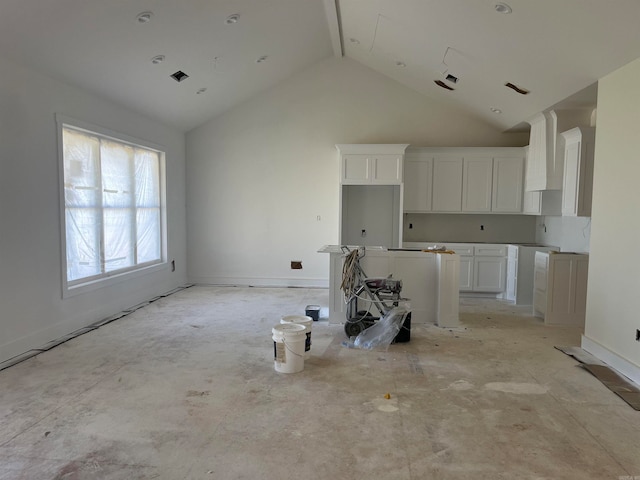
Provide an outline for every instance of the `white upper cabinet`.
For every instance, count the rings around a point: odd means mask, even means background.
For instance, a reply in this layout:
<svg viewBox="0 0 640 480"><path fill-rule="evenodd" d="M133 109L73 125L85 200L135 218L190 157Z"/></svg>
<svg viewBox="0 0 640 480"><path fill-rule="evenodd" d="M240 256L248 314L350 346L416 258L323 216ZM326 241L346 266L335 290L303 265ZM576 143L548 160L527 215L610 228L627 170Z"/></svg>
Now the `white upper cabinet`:
<svg viewBox="0 0 640 480"><path fill-rule="evenodd" d="M493 158L493 183L491 211L502 213L521 213L522 209L523 195L523 180L524 158L521 156L517 157Z"/></svg>
<svg viewBox="0 0 640 480"><path fill-rule="evenodd" d="M529 122L531 126L530 134L529 157L527 164L525 191L562 190L563 164L563 156L556 153L557 128L557 117L554 111L537 113Z"/></svg>
<svg viewBox="0 0 640 480"><path fill-rule="evenodd" d="M473 157L469 156L464 158L463 162L462 193L462 212L490 212L492 205L493 160L493 158Z"/></svg>
<svg viewBox="0 0 640 480"><path fill-rule="evenodd" d="M524 150L518 147L476 148L410 148L405 159L404 190L404 212L463 213L522 213L523 192Z"/></svg>
<svg viewBox="0 0 640 480"><path fill-rule="evenodd" d="M591 216L591 209L594 157L595 132L593 128L574 128L560 134L564 140L564 175L562 199L562 216Z"/></svg>
<svg viewBox="0 0 640 480"><path fill-rule="evenodd" d="M403 183L403 172L404 154L407 144L343 144L335 146L340 151L341 173L341 183L347 185L370 184L399 185Z"/></svg>
<svg viewBox="0 0 640 480"><path fill-rule="evenodd" d="M362 184L371 183L371 173L370 168L371 158L367 155L359 155L343 155L341 159L342 166L341 171L341 182L344 184Z"/></svg>
<svg viewBox="0 0 640 480"><path fill-rule="evenodd" d="M432 211L432 181L433 159L407 154L405 158L404 171L404 211L417 213L428 212Z"/></svg>
<svg viewBox="0 0 640 480"><path fill-rule="evenodd" d="M462 188L463 166L463 158L434 157L433 162L433 186L432 209L436 212L460 212L462 209Z"/></svg>

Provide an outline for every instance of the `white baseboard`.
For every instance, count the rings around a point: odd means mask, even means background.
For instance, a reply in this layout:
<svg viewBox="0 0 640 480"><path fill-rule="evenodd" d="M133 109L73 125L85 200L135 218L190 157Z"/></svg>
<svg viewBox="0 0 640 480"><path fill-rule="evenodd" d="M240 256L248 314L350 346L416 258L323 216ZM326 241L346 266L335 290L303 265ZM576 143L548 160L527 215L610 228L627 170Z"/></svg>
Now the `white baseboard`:
<svg viewBox="0 0 640 480"><path fill-rule="evenodd" d="M619 373L625 376L636 384L640 386L640 367L632 363L593 340L583 335L582 334L581 348L602 361Z"/></svg>
<svg viewBox="0 0 640 480"><path fill-rule="evenodd" d="M223 285L263 287L294 287L317 288L329 288L329 283L328 279L307 278L272 278L250 277L193 277L189 279L189 283L204 285Z"/></svg>

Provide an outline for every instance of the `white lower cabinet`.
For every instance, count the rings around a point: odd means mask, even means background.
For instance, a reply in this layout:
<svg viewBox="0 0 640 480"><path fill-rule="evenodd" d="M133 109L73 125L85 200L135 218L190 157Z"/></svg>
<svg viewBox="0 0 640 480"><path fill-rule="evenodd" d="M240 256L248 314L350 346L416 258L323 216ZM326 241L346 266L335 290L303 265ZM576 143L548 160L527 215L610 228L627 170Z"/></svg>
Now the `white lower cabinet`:
<svg viewBox="0 0 640 480"><path fill-rule="evenodd" d="M474 269L474 257L467 255L460 255L460 274L459 278L460 282L460 291L473 291Z"/></svg>
<svg viewBox="0 0 640 480"><path fill-rule="evenodd" d="M505 299L513 302L518 305L533 305L534 284L534 267L535 255L537 251L541 251L545 252L557 250L556 247L533 246L523 245L509 245L507 259L507 273Z"/></svg>
<svg viewBox="0 0 640 480"><path fill-rule="evenodd" d="M588 270L588 255L584 254L537 252L535 256L534 289L534 298L533 311L534 315L544 318L545 324L562 325L584 325L586 309L587 280Z"/></svg>
<svg viewBox="0 0 640 480"><path fill-rule="evenodd" d="M506 283L507 246L499 244L447 244L448 248L454 250L460 257L460 292L501 293L505 291Z"/></svg>
<svg viewBox="0 0 640 480"><path fill-rule="evenodd" d="M492 292L499 293L505 291L506 263L506 257L474 256L474 276L473 291L486 292Z"/></svg>
<svg viewBox="0 0 640 480"><path fill-rule="evenodd" d="M517 303L518 289L518 246L512 245L508 245L507 266L507 272L506 285L505 298L510 301Z"/></svg>

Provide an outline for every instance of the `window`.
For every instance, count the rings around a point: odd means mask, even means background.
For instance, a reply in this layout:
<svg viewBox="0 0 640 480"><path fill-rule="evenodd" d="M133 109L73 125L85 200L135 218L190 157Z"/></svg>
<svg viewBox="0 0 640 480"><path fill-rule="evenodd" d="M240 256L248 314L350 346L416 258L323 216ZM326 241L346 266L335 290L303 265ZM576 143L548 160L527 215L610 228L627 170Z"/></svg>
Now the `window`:
<svg viewBox="0 0 640 480"><path fill-rule="evenodd" d="M163 167L164 153L160 150L73 125L59 120L59 128L61 139L64 191L64 240L66 252L66 285L68 289L120 274L162 263L164 255L163 184Z"/></svg>

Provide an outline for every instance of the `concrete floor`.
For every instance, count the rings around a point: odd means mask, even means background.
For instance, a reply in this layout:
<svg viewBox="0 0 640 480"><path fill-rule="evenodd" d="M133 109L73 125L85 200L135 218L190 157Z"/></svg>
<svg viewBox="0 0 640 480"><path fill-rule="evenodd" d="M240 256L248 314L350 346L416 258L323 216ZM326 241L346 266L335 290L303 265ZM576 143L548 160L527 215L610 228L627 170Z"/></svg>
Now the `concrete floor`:
<svg viewBox="0 0 640 480"><path fill-rule="evenodd" d="M579 345L580 333L576 328L547 327L521 309L491 300L464 300L461 309L462 328L453 330L413 324L410 343L393 345L386 351L366 351L344 348L342 327L314 321L312 355L301 374L280 374L274 370L271 328L284 314L302 314L306 304L328 305L327 290L193 287L157 301L117 321L0 372L0 479L42 480L131 479L413 479L624 479L640 475L640 412L636 412L554 346Z"/></svg>

